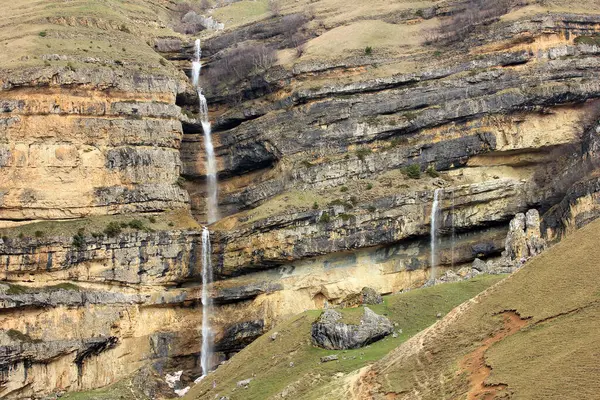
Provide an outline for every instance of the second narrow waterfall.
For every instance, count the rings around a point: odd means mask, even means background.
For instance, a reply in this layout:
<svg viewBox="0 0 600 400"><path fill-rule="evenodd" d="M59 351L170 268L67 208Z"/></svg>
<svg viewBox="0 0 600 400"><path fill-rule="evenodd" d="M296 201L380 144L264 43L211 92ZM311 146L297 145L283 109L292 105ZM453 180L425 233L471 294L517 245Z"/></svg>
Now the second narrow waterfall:
<svg viewBox="0 0 600 400"><path fill-rule="evenodd" d="M429 282L432 284L435 284L436 277L437 259L437 237L439 209L440 195L443 189L435 189L434 194L432 208L431 212L430 233L430 249L431 253L430 260L430 269L431 269Z"/></svg>
<svg viewBox="0 0 600 400"><path fill-rule="evenodd" d="M198 93L199 103L199 119L203 129L206 158L206 165L207 193L206 197L207 221L210 224L219 220L218 206L218 194L217 167L211 133L211 125L209 119L207 102L200 86L201 58L201 44L199 38L195 42L195 57L192 63L192 83ZM210 324L210 320L212 309L212 301L209 294L209 286L213 279L212 262L212 254L209 229L205 227L202 233L202 293L201 297L202 307L202 323L201 365L203 377L207 375L211 369L212 347L212 332Z"/></svg>
<svg viewBox="0 0 600 400"><path fill-rule="evenodd" d="M204 227L202 234L202 278L203 282L201 299L203 308L202 319L202 334L201 357L202 376L206 376L209 372L211 367L210 363L212 351L212 333L209 319L212 306L212 301L209 295L208 285L205 283L212 282L213 276L211 255L212 255L210 240L210 233L208 229Z"/></svg>

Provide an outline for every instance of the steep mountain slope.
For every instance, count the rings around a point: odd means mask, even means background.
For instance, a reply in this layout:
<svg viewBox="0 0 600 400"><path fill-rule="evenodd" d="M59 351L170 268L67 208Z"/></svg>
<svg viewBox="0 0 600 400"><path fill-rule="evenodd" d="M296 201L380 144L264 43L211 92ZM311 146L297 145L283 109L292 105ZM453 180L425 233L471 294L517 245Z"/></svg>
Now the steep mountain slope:
<svg viewBox="0 0 600 400"><path fill-rule="evenodd" d="M312 346L310 342L311 325L321 313L320 311L309 311L291 318L258 339L236 355L201 384L192 388L187 398L204 399L225 396L231 399L260 400L279 398L312 398L340 375L370 364L379 359L412 336L435 322L439 315L444 315L461 302L474 296L488 287L501 280L503 276L480 276L471 280L457 283L449 283L385 297L384 304L368 306L374 311L389 318L396 326L395 330L398 334L360 349L341 351L324 350ZM362 307L339 310L349 319L363 311ZM253 379L247 389L237 388L236 383L249 378ZM322 363L321 358L337 354L338 359L328 363Z"/></svg>
<svg viewBox="0 0 600 400"><path fill-rule="evenodd" d="M597 380L599 347L596 337L600 312L598 264L594 251L600 241L600 222L596 221L576 232L528 264L520 271L482 294L458 307L442 320L405 343L381 360L346 380L346 386L334 396L328 395L322 398L391 399L490 398L564 399L596 398L600 387Z"/></svg>
<svg viewBox="0 0 600 400"><path fill-rule="evenodd" d="M385 305L372 307L378 312L385 314L401 328L402 334L397 338L389 338L363 349L343 351L328 351L315 348L310 344L310 326L320 313L308 312L291 319L260 338L218 369L209 380L193 388L187 398L273 399L278 398L311 399L513 399L570 399L595 398L600 388L596 378L600 348L596 340L600 311L598 265L594 250L600 240L600 221L595 221L528 263L521 270L457 307L429 328L423 329L433 322L437 312L447 313L460 299L469 297L499 279L493 277L417 290L387 298ZM323 364L320 357L337 354L339 361ZM236 382L252 378L248 388L236 386ZM397 345L387 356L381 356Z"/></svg>
<svg viewBox="0 0 600 400"><path fill-rule="evenodd" d="M38 398L53 392L89 389L105 386L149 365L168 370L174 357L179 357L178 365L192 371L199 348L196 313L193 307L197 300L196 289L175 288L185 281L201 281L196 259L199 224L188 215L188 194L178 185L181 169L179 149L182 137L180 108L175 104L177 95L188 86L186 75L154 51L154 37L168 31L174 2L154 1L48 1L27 0L3 3L0 18L0 224L0 265L0 398Z"/></svg>

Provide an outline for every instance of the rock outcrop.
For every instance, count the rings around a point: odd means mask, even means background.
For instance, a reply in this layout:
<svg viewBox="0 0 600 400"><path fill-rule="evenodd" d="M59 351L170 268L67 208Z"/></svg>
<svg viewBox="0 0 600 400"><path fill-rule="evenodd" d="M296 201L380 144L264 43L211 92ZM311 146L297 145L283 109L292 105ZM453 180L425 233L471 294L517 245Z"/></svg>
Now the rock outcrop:
<svg viewBox="0 0 600 400"><path fill-rule="evenodd" d="M356 307L362 305L372 305L379 304L383 303L383 299L379 292L372 288L368 287L364 287L359 293L348 295L339 305L344 308Z"/></svg>
<svg viewBox="0 0 600 400"><path fill-rule="evenodd" d="M528 259L542 252L546 246L545 240L541 237L540 226L540 218L537 210L533 209L524 214L520 213L516 215L509 225L509 231L506 239L505 250L506 254L503 254L510 262L523 264Z"/></svg>
<svg viewBox="0 0 600 400"><path fill-rule="evenodd" d="M379 340L392 333L393 329L393 324L385 317L377 314L367 307L364 307L364 312L358 324L344 323L342 314L332 309L327 309L312 326L311 335L311 339L314 345L323 348L333 350L355 349L362 347Z"/></svg>

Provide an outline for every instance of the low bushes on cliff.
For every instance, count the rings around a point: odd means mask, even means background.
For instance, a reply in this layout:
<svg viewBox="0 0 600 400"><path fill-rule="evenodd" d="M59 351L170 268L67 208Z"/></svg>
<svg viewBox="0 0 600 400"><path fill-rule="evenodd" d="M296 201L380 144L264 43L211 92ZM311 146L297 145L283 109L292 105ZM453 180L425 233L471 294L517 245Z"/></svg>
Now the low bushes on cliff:
<svg viewBox="0 0 600 400"><path fill-rule="evenodd" d="M275 48L263 44L255 43L248 43L235 48L229 51L212 64L206 75L211 85L216 87L219 83L244 80L249 74L256 74L265 71L275 64L277 59Z"/></svg>
<svg viewBox="0 0 600 400"><path fill-rule="evenodd" d="M173 31L184 34L194 34L205 29L205 18L199 15L210 8L210 2L207 0L203 0L198 3L183 2L178 4L177 7L178 16L173 23Z"/></svg>
<svg viewBox="0 0 600 400"><path fill-rule="evenodd" d="M463 40L479 26L486 25L498 20L501 16L507 14L512 8L520 3L518 0L467 0L462 8L449 18L442 19L440 27L431 34L428 42L454 43Z"/></svg>

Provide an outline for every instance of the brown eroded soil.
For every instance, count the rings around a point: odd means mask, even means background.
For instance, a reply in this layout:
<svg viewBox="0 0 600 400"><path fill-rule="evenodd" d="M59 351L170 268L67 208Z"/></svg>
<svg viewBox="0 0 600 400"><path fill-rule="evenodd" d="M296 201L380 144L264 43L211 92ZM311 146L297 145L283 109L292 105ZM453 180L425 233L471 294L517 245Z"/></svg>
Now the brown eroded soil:
<svg viewBox="0 0 600 400"><path fill-rule="evenodd" d="M469 391L467 394L467 400L491 400L495 398L499 391L506 389L508 385L502 384L486 385L486 380L490 376L492 369L486 362L485 357L486 351L494 344L517 332L527 325L528 321L521 318L515 311L506 311L502 313L504 320L504 327L494 335L486 340L474 351L466 356L460 363L460 371L469 373Z"/></svg>

